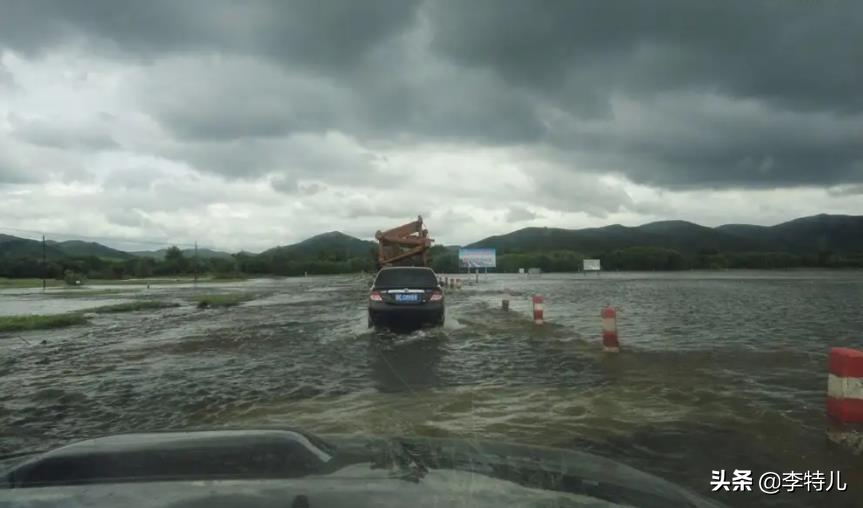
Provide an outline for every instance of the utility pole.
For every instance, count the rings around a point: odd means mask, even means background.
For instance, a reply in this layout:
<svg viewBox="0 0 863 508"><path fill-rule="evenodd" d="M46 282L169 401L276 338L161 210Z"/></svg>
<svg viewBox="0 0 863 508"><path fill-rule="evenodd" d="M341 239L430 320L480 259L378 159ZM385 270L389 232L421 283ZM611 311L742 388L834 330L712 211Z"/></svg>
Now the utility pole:
<svg viewBox="0 0 863 508"><path fill-rule="evenodd" d="M195 287L197 286L198 278L198 248L197 241L195 241L194 248L194 283Z"/></svg>
<svg viewBox="0 0 863 508"><path fill-rule="evenodd" d="M47 274L46 253L46 243L45 236L43 233L42 238L42 289L45 293L47 284L46 278Z"/></svg>

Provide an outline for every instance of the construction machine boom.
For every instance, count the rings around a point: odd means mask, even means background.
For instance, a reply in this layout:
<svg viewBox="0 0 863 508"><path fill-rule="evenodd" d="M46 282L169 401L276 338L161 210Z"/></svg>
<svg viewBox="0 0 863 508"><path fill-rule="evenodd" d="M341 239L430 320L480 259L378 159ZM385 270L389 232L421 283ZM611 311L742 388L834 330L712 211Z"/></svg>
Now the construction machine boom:
<svg viewBox="0 0 863 508"><path fill-rule="evenodd" d="M379 242L378 263L380 267L391 265L412 266L428 266L427 252L434 240L428 237L428 231L423 228L423 218L419 215L417 220L385 231L377 231L375 237Z"/></svg>

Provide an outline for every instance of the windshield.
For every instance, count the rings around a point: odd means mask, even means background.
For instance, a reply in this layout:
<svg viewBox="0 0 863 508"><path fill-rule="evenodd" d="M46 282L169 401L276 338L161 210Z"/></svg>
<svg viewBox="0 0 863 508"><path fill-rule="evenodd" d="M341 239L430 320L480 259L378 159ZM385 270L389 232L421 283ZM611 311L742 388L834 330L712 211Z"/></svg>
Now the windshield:
<svg viewBox="0 0 863 508"><path fill-rule="evenodd" d="M374 288L432 288L437 287L438 283L436 276L431 270L403 269L385 269L378 273L374 283Z"/></svg>
<svg viewBox="0 0 863 508"><path fill-rule="evenodd" d="M87 439L110 438L29 468L33 480L54 472L98 485L81 504L118 503L127 472L156 503L171 497L157 487L159 457L173 456L176 491L223 477L250 485L269 474L325 475L332 488L307 499L315 508L352 480L371 479L406 495L450 489L469 505L471 485L499 506L520 505L487 486L517 485L518 496L651 506L676 506L664 493L730 506L860 506L863 486L863 2L784 0L246 0L0 0L0 506L6 500L9 462ZM306 457L259 440L207 441L219 454L183 432L296 429L331 458L304 470ZM63 503L33 481L16 504ZM338 439L393 439L376 455ZM112 475L90 478L113 463L124 463ZM450 439L443 452L420 439ZM199 500L200 506L239 503L228 499Z"/></svg>

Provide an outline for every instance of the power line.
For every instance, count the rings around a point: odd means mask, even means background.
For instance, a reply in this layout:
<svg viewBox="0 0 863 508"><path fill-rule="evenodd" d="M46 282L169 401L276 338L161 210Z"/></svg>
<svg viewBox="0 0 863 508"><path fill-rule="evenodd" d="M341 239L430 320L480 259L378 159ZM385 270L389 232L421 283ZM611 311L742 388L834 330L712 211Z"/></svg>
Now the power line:
<svg viewBox="0 0 863 508"><path fill-rule="evenodd" d="M46 250L46 241L44 233L42 236L42 281L42 291L45 292L47 288L47 276L46 271L47 273Z"/></svg>

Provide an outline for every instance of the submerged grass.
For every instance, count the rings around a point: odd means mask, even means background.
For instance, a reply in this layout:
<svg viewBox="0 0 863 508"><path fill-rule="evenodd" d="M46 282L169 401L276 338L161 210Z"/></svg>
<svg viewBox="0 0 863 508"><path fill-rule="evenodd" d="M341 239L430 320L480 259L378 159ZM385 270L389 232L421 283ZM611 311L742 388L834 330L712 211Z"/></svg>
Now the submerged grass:
<svg viewBox="0 0 863 508"><path fill-rule="evenodd" d="M179 278L167 278L163 277L157 278L115 279L88 279L85 285L115 285L119 286L130 285L145 285L149 284L156 285L193 284L194 278L184 276ZM32 278L6 278L0 277L0 289L7 288L42 288L42 279ZM197 280L198 284L234 282L240 282L248 280L247 276L236 274L224 274L201 277ZM63 280L47 279L45 287L54 288L67 286ZM81 287L70 286L66 288L72 290L81 290Z"/></svg>
<svg viewBox="0 0 863 508"><path fill-rule="evenodd" d="M190 284L195 282L194 278L185 276L176 278L146 278L124 279L90 279L87 284L96 285L148 285L146 284L159 285ZM229 282L234 281L246 281L247 277L233 277L208 276L206 277L200 277L197 282L200 284Z"/></svg>
<svg viewBox="0 0 863 508"><path fill-rule="evenodd" d="M42 279L28 278L17 279L17 278L9 279L11 278L0 278L0 288L42 288ZM49 279L45 281L47 287L57 287L66 284L62 281Z"/></svg>
<svg viewBox="0 0 863 508"><path fill-rule="evenodd" d="M254 295L242 293L236 293L232 294L213 294L200 296L195 300L197 304L198 308L225 307L235 306L246 301L254 299Z"/></svg>
<svg viewBox="0 0 863 508"><path fill-rule="evenodd" d="M0 332L21 331L44 329L56 328L83 324L87 323L87 319L80 313L68 313L67 314L41 315L0 316Z"/></svg>
<svg viewBox="0 0 863 508"><path fill-rule="evenodd" d="M87 310L87 312L100 313L116 313L160 309L178 307L178 303L153 300L143 300L103 306Z"/></svg>
<svg viewBox="0 0 863 508"><path fill-rule="evenodd" d="M46 296L64 298L81 298L116 295L117 294L123 292L123 290L115 289L98 289L94 290L78 289L70 289L66 290L46 292Z"/></svg>
<svg viewBox="0 0 863 508"><path fill-rule="evenodd" d="M88 281L88 284L93 285L115 285L119 286L130 285L145 285L149 284L160 285L183 284L194 282L193 279L179 278L140 278L138 279L92 279Z"/></svg>
<svg viewBox="0 0 863 508"><path fill-rule="evenodd" d="M222 274L218 275L214 275L209 278L205 279L200 279L199 282L240 282L244 281L249 280L249 277L244 275L238 274Z"/></svg>
<svg viewBox="0 0 863 508"><path fill-rule="evenodd" d="M150 300L137 301L103 306L76 312L72 312L61 314L37 315L22 315L0 316L0 332L8 332L50 329L84 324L88 323L88 313L117 313L178 307L179 303Z"/></svg>

